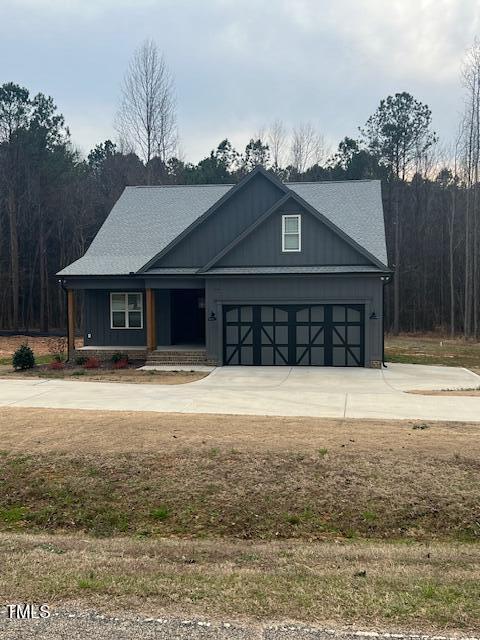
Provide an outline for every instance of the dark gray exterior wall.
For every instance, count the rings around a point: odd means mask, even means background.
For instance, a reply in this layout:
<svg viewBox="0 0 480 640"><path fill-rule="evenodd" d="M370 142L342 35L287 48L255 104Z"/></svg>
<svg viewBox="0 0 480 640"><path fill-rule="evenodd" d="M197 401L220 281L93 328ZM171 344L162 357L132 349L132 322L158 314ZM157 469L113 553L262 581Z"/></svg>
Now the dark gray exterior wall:
<svg viewBox="0 0 480 640"><path fill-rule="evenodd" d="M125 284L132 284L131 280L120 279L115 287L115 281L109 283L109 289L103 289L101 281L94 279L89 283L90 288L86 288L86 282L77 283L76 289L80 283L85 287L84 309L84 346L146 346L145 313L145 295L143 295L144 319L144 329L110 329L110 291L118 291L145 292L143 287L144 281L141 281L142 287L126 287ZM173 280L169 278L157 278L148 278L147 285L155 290L155 314L157 345L171 345L171 289L197 288L203 288L205 283L203 278Z"/></svg>
<svg viewBox="0 0 480 640"><path fill-rule="evenodd" d="M269 304L324 303L349 303L365 304L365 362L368 367L371 361L382 361L382 294L383 284L379 276L336 276L241 277L208 278L206 284L206 306L207 318L213 310L217 320L206 322L206 343L208 357L222 364L223 337L222 332L222 305L239 303L250 304L265 303ZM369 319L373 311L378 319Z"/></svg>
<svg viewBox="0 0 480 640"><path fill-rule="evenodd" d="M215 212L195 229L167 254L151 267L202 267L232 241L283 196L283 191L259 173L239 191L230 198Z"/></svg>
<svg viewBox="0 0 480 640"><path fill-rule="evenodd" d="M310 213L293 203L289 206L282 207L279 211L274 213L256 228L220 260L215 266L276 266L347 265L357 265L372 264L369 260ZM301 252L282 252L282 218L283 214L301 214Z"/></svg>
<svg viewBox="0 0 480 640"><path fill-rule="evenodd" d="M110 290L97 290L89 289L85 291L85 308L84 341L85 346L137 346L142 347L146 345L145 317L145 295L142 296L143 304L143 321L144 327L141 329L111 329L110 324ZM140 292L145 293L141 288L124 289L122 291Z"/></svg>
<svg viewBox="0 0 480 640"><path fill-rule="evenodd" d="M156 327L157 345L162 345L164 346L172 344L171 331L171 291L168 289L163 289L155 291L155 317Z"/></svg>

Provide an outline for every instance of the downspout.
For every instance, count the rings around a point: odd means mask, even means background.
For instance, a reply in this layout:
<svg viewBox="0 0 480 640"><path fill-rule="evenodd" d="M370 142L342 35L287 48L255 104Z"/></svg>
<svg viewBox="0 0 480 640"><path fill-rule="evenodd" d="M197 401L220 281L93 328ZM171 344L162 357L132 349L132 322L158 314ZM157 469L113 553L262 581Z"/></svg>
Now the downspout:
<svg viewBox="0 0 480 640"><path fill-rule="evenodd" d="M67 344L68 345L70 344L69 325L68 306L67 291L65 284L66 281L62 279L59 279L59 283L61 287L65 294L65 314L66 328L67 340ZM68 347L67 345L67 359L66 362L69 362L69 352Z"/></svg>
<svg viewBox="0 0 480 640"><path fill-rule="evenodd" d="M384 368L388 368L385 359L385 287L391 280L391 276L382 276L381 279L383 283L382 292L382 365Z"/></svg>

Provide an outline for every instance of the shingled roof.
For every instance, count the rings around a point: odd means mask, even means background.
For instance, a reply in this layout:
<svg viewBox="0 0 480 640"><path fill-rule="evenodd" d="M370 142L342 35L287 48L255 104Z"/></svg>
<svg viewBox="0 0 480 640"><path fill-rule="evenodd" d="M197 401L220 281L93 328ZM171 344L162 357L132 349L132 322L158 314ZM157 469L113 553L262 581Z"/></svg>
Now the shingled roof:
<svg viewBox="0 0 480 640"><path fill-rule="evenodd" d="M126 187L83 257L59 272L59 276L92 275L124 275L137 272L201 216L231 189L234 185L183 185L177 186ZM285 183L285 187L296 193L349 237L364 248L381 263L386 266L387 260L380 181L373 180Z"/></svg>

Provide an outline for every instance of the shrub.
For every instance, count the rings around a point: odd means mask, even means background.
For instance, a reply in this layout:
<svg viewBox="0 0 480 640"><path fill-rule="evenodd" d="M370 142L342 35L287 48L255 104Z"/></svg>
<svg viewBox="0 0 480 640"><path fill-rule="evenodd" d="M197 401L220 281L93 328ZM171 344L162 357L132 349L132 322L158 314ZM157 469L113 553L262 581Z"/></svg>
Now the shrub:
<svg viewBox="0 0 480 640"><path fill-rule="evenodd" d="M19 369L24 370L31 368L35 366L35 359L34 354L31 348L26 344L22 344L15 352L12 359L12 363L15 370Z"/></svg>
<svg viewBox="0 0 480 640"><path fill-rule="evenodd" d="M57 359L49 363L49 368L53 370L60 370L64 369L64 364L61 360Z"/></svg>
<svg viewBox="0 0 480 640"><path fill-rule="evenodd" d="M116 369L126 369L128 366L128 359L126 358L124 358L113 362L113 368Z"/></svg>
<svg viewBox="0 0 480 640"><path fill-rule="evenodd" d="M111 360L114 365L118 362L123 361L125 360L128 365L128 355L120 352L116 352L111 356Z"/></svg>
<svg viewBox="0 0 480 640"><path fill-rule="evenodd" d="M79 366L81 366L85 365L87 361L87 357L83 355L81 355L75 357L75 364Z"/></svg>
<svg viewBox="0 0 480 640"><path fill-rule="evenodd" d="M100 360L96 357L88 357L86 361L84 367L87 369L96 369L100 367Z"/></svg>

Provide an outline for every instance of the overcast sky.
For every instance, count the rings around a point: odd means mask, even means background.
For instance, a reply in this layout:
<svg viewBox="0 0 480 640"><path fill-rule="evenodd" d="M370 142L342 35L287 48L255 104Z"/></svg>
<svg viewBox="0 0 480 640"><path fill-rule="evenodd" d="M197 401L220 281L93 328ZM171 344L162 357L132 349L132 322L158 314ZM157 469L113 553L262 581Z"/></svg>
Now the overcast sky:
<svg viewBox="0 0 480 640"><path fill-rule="evenodd" d="M310 120L334 147L346 135L354 136L382 98L397 91L408 91L432 108L435 129L446 143L455 136L462 99L460 68L465 51L480 32L480 0L0 0L0 82L13 81L29 88L32 93L40 91L52 95L70 127L74 143L85 153L95 144L115 135L113 125L121 80L132 53L145 38L153 38L164 53L176 81L179 131L185 159L197 162L227 136L240 150L255 132L278 117L288 126Z"/></svg>

